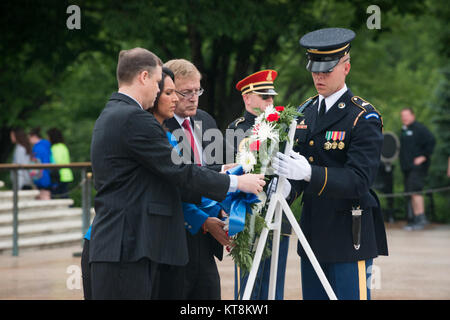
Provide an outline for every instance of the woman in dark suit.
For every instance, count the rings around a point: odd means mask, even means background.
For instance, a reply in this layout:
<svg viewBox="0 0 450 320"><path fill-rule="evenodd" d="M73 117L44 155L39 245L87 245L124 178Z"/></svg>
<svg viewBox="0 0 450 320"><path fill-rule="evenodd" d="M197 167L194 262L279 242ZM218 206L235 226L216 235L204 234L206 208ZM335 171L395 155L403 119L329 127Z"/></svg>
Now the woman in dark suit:
<svg viewBox="0 0 450 320"><path fill-rule="evenodd" d="M211 234L217 241L223 245L229 244L229 240L223 229L224 223L220 220L227 215L217 202L206 198L202 198L202 202L198 205L186 202L182 203L186 229L192 234L202 232L206 233L208 229ZM188 296L185 278L186 266L173 266L162 264L160 266L159 288L157 298L162 299L184 299ZM173 117L176 105L179 99L175 92L174 75L170 69L163 67L162 81L160 83L160 91L155 100L154 107L148 109L163 126L164 121ZM205 272L204 276L210 278L210 285L208 290L200 295L199 297L211 299L220 299L220 279L213 253L211 253L211 258L201 263L198 267L199 272ZM172 146L178 150L178 144L176 138L167 130L168 139ZM190 256L189 261L193 260Z"/></svg>

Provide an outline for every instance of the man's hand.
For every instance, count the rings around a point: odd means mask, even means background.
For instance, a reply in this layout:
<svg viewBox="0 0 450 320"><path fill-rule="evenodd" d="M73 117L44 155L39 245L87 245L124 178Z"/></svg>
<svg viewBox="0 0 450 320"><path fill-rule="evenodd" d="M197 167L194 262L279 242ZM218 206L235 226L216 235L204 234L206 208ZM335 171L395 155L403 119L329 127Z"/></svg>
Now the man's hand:
<svg viewBox="0 0 450 320"><path fill-rule="evenodd" d="M225 223L221 220L217 218L213 217L208 217L204 224L204 230L210 233L218 242L224 246L226 246L230 244L230 239L227 234L227 232L223 230Z"/></svg>
<svg viewBox="0 0 450 320"><path fill-rule="evenodd" d="M288 156L282 153L278 152L272 163L272 167L274 168L276 175L283 176L288 179L295 180L301 180L310 181L311 175L311 167L305 157L291 150L290 155Z"/></svg>
<svg viewBox="0 0 450 320"><path fill-rule="evenodd" d="M415 158L414 159L414 165L418 166L425 162L427 160L425 156L419 156Z"/></svg>
<svg viewBox="0 0 450 320"><path fill-rule="evenodd" d="M263 189L263 186L266 184L264 180L264 175L262 174L246 174L244 175L238 176L238 184L237 188L241 191L248 193L252 193L256 195L260 193Z"/></svg>

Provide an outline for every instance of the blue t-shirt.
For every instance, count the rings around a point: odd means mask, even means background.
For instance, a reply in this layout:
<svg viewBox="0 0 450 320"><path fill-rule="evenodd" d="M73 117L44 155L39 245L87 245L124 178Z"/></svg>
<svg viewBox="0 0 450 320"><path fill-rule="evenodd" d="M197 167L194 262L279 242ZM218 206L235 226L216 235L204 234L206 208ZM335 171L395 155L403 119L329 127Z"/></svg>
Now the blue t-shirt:
<svg viewBox="0 0 450 320"><path fill-rule="evenodd" d="M52 159L51 146L50 142L48 140L42 139L32 147L33 156L42 164L47 163L52 163ZM50 173L49 169L42 169L42 175L37 179L33 180L33 181L37 187L46 188L51 186L51 182Z"/></svg>

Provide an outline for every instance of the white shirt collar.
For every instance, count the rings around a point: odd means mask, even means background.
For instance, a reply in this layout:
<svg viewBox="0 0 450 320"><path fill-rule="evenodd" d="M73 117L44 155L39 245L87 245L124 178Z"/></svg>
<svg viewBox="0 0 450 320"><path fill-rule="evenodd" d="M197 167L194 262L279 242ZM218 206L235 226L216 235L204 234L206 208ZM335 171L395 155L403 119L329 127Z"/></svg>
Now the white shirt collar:
<svg viewBox="0 0 450 320"><path fill-rule="evenodd" d="M344 82L344 87L339 90L326 98L325 97L326 113L347 90L347 87L345 83ZM325 98L321 95L319 95L319 99L318 110L322 100Z"/></svg>
<svg viewBox="0 0 450 320"><path fill-rule="evenodd" d="M198 152L199 150L200 161L202 164L203 166L203 155L201 140L200 141L198 136L197 138L196 131L194 131L192 125L190 121L190 117L184 117L186 118L181 117L174 113L174 117L177 121L179 123L180 127L184 129L182 125L185 120L187 119L190 127L193 132L194 141L197 147Z"/></svg>
<svg viewBox="0 0 450 320"><path fill-rule="evenodd" d="M118 93L122 94L130 98L136 102L141 108L143 110L144 110L142 106L136 99L129 95L125 93L118 91Z"/></svg>
<svg viewBox="0 0 450 320"><path fill-rule="evenodd" d="M181 117L178 115L174 113L174 117L177 121L179 124L181 128L183 123L187 118L189 121L189 125L190 123L190 117L186 117L186 118Z"/></svg>

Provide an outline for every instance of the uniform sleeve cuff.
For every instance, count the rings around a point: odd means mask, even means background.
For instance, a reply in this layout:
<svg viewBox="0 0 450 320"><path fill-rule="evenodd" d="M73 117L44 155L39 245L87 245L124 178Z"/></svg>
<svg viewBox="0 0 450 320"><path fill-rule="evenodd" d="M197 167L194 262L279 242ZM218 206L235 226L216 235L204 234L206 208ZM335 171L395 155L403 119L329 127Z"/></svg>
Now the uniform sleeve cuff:
<svg viewBox="0 0 450 320"><path fill-rule="evenodd" d="M304 190L308 193L315 194L319 196L323 194L325 192L327 184L328 174L328 168L326 167L314 166L315 165L311 166L311 178L308 187Z"/></svg>

